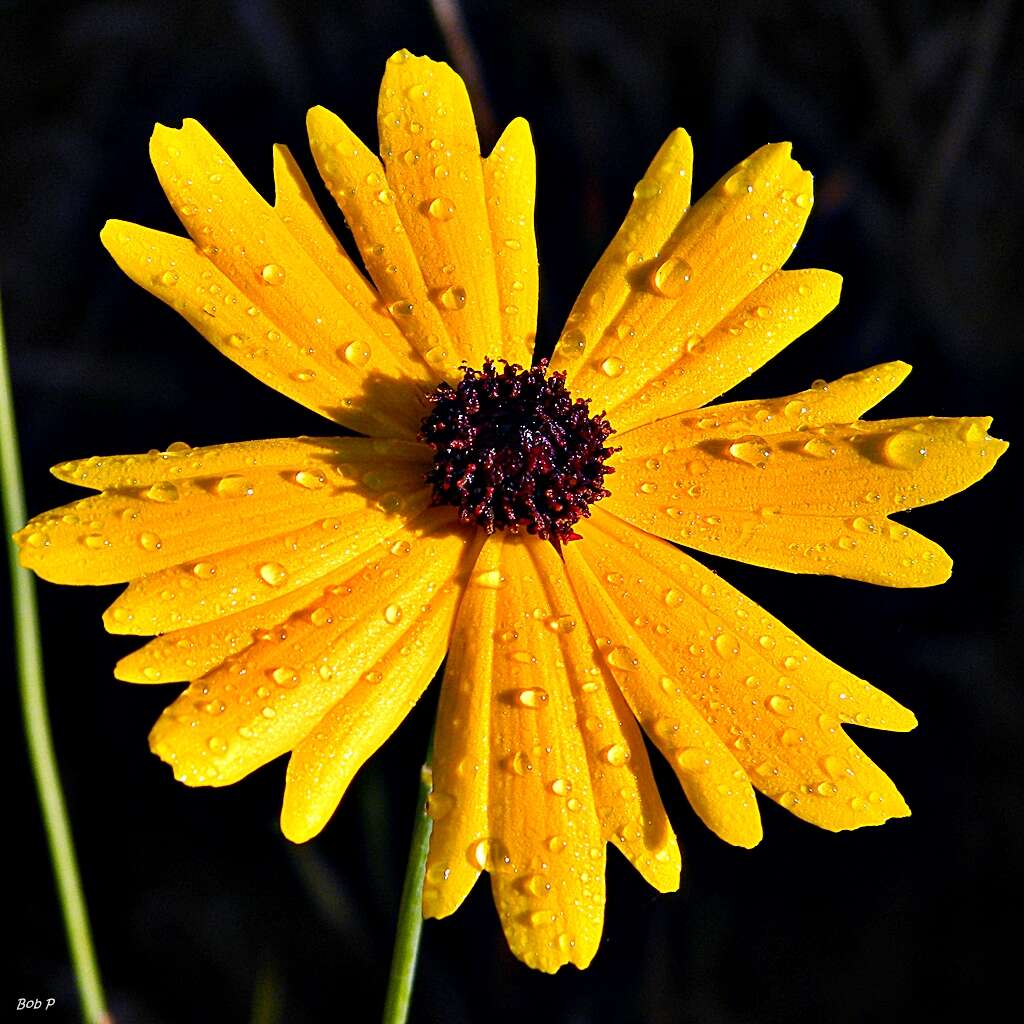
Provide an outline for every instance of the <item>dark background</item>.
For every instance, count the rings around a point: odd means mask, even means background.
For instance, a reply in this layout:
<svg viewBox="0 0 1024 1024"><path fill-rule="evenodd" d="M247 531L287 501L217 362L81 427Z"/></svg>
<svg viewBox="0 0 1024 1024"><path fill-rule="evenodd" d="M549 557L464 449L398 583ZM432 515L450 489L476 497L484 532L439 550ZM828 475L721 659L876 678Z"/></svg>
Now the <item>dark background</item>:
<svg viewBox="0 0 1024 1024"><path fill-rule="evenodd" d="M681 123L695 139L697 192L766 140L792 139L798 160L815 172L818 203L792 265L830 267L846 277L841 308L736 393L777 395L887 359L906 358L916 370L881 414L995 414L998 435L1018 436L1024 178L1022 6L1006 2L647 2L635 6L543 1L465 5L496 121L528 116L538 145L542 344L550 346L578 289L625 210L631 189L667 132ZM910 705L923 723L908 737L857 730L856 740L894 777L915 811L912 819L838 836L818 831L764 802L765 841L753 853L727 847L701 826L663 764L655 766L686 857L682 892L658 897L613 851L604 942L591 970L542 977L508 954L484 883L454 918L425 924L414 1021L841 1022L992 1016L997 998L1019 988L1019 867L1022 857L1020 581L1022 512L1012 451L991 477L961 497L914 513L910 524L944 544L957 561L953 581L935 590L893 591L824 578L792 577L720 561L713 566L827 654ZM271 142L288 142L313 180L302 121L308 106L327 104L373 145L376 95L385 58L400 46L445 59L445 43L425 3L109 2L0 4L3 298L31 512L72 500L75 492L48 476L46 467L69 457L325 431L325 423L236 370L171 312L121 276L97 240L107 216L180 231L147 163L151 124L199 117L265 193L271 184ZM115 683L110 668L133 642L103 634L98 617L115 592L39 586L54 731L110 1002L119 1023L373 1021L381 1008L420 763L436 698L434 690L363 772L320 839L296 849L277 832L283 761L226 790L187 790L147 751L146 732L172 691ZM8 783L7 935L16 945L4 998L57 996L48 1020L76 1019L73 984L16 712L9 633L1 632L14 756Z"/></svg>

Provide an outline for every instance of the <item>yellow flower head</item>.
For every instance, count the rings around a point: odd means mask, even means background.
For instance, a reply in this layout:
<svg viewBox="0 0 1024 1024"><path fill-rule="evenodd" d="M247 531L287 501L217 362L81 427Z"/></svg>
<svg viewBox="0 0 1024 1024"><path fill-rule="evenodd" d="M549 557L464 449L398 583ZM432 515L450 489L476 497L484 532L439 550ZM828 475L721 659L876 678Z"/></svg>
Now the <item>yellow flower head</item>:
<svg viewBox="0 0 1024 1024"><path fill-rule="evenodd" d="M782 398L708 405L826 315L838 301L840 278L824 270L782 270L812 208L812 181L783 144L763 146L690 208L691 141L681 129L669 136L639 184L624 222L587 282L548 363L533 360L538 291L532 142L526 121L514 120L483 160L464 83L447 66L400 51L388 61L378 107L381 161L332 112L314 107L307 120L314 158L354 237L372 285L336 241L289 150L274 147L275 203L267 204L198 122L155 130L150 147L157 174L190 239L112 220L101 240L128 276L183 314L216 348L264 382L335 423L364 435L265 441L63 462L55 475L101 493L36 517L17 536L24 564L48 579L71 584L129 583L104 616L109 631L156 637L116 666L119 679L189 683L152 730L151 746L185 784L223 786L290 752L281 823L288 838L304 842L324 828L356 771L401 722L444 661L429 812L434 820L423 901L426 916L450 915L485 870L512 951L546 972L591 962L602 930L606 844L611 841L659 891L678 887L680 854L652 777L640 727L668 760L699 816L728 843L751 848L762 836L755 788L805 820L838 831L910 813L893 784L845 735L845 724L906 731L916 724L909 710L825 658L673 543L790 572L832 574L890 586L929 586L947 579L951 561L940 547L887 516L957 493L987 473L1007 446L987 435L989 419L858 419L910 372L904 363L883 364Z"/></svg>

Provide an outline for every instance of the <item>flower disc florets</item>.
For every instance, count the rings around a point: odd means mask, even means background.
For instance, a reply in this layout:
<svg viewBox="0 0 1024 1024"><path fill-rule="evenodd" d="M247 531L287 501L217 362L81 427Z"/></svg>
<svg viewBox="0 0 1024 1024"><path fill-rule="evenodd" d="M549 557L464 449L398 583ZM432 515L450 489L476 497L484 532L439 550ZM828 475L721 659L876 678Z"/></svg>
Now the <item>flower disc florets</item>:
<svg viewBox="0 0 1024 1024"><path fill-rule="evenodd" d="M500 370L488 359L480 370L464 367L462 380L454 387L444 381L430 397L432 410L422 423L419 437L433 447L436 457L425 479L434 486L434 503L457 506L461 521L478 523L489 534L500 529L520 530L557 542L579 539L572 527L580 518L589 515L589 505L611 493L603 487L605 475L614 471L604 463L617 448L604 446L613 429L602 413L591 415L588 400L572 398L565 386L565 373L546 374L547 360L528 370L506 361Z"/></svg>

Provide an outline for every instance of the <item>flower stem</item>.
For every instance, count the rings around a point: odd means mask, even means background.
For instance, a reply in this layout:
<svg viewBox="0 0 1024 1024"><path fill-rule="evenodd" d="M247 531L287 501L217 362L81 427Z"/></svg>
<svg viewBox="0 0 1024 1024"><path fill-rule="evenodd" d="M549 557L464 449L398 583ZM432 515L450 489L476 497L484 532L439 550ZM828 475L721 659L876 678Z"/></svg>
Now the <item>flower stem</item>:
<svg viewBox="0 0 1024 1024"><path fill-rule="evenodd" d="M84 898L65 802L55 758L47 710L35 591L30 574L19 566L15 544L9 540L8 546L16 656L25 733L80 998L83 1017L89 1024L102 1024L109 1021ZM27 521L11 387L0 303L0 481L3 498L3 517L8 536Z"/></svg>
<svg viewBox="0 0 1024 1024"><path fill-rule="evenodd" d="M433 752L433 738L432 734L421 774L408 861L402 891L394 947L382 1022L386 1024L404 1024L407 1019L415 976L422 923L422 896L426 862L433 820L427 814L427 800L432 787L431 763Z"/></svg>

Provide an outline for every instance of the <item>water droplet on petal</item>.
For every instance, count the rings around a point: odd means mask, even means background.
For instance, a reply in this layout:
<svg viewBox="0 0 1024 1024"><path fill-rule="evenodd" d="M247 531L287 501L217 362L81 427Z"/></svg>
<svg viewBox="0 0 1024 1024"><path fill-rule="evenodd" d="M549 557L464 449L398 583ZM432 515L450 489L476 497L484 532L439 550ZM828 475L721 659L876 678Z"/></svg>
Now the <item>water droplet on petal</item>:
<svg viewBox="0 0 1024 1024"><path fill-rule="evenodd" d="M676 763L682 771L692 774L704 773L712 763L703 749L692 747L678 749L674 755Z"/></svg>
<svg viewBox="0 0 1024 1024"><path fill-rule="evenodd" d="M907 469L913 469L922 464L927 455L927 449L923 442L922 434L909 430L903 430L895 433L886 438L882 446L882 455L886 462L894 468Z"/></svg>
<svg viewBox="0 0 1024 1024"><path fill-rule="evenodd" d="M460 310L465 306L467 299L467 294L465 288L457 285L453 285L443 290L439 296L439 301L444 308L451 310Z"/></svg>
<svg viewBox="0 0 1024 1024"><path fill-rule="evenodd" d="M475 585L489 589L499 589L504 586L506 579L498 570L494 569L480 572L473 577L472 581Z"/></svg>
<svg viewBox="0 0 1024 1024"><path fill-rule="evenodd" d="M261 272L261 276L264 282L270 285L280 285L285 279L286 274L284 268L277 264L271 263L262 267Z"/></svg>
<svg viewBox="0 0 1024 1024"><path fill-rule="evenodd" d="M684 260L674 257L669 257L657 266L651 276L650 283L655 292L667 298L675 298L679 296L690 282L692 274L691 266Z"/></svg>
<svg viewBox="0 0 1024 1024"><path fill-rule="evenodd" d="M253 488L251 484L244 476L233 474L220 478L214 486L215 493L220 497L235 498L253 495Z"/></svg>
<svg viewBox="0 0 1024 1024"><path fill-rule="evenodd" d="M288 572L280 563L272 562L267 562L260 566L259 571L260 576L269 586L280 586L287 578Z"/></svg>
<svg viewBox="0 0 1024 1024"><path fill-rule="evenodd" d="M609 665L615 668L625 671L635 671L639 666L639 660L634 651L627 647L621 646L614 646L606 655L606 659Z"/></svg>
<svg viewBox="0 0 1024 1024"><path fill-rule="evenodd" d="M578 358L584 351L586 347L586 338L583 332L577 328L570 328L563 333L558 342L558 352L567 360L573 360Z"/></svg>
<svg viewBox="0 0 1024 1024"><path fill-rule="evenodd" d="M515 701L518 706L535 710L542 708L549 701L549 696L547 692L540 688L527 688L516 691L514 697Z"/></svg>
<svg viewBox="0 0 1024 1024"><path fill-rule="evenodd" d="M454 202L450 199L444 196L438 196L430 202L427 209L430 216L435 219L441 221L447 221L452 219L456 212L456 207Z"/></svg>
<svg viewBox="0 0 1024 1024"><path fill-rule="evenodd" d="M341 351L342 358L353 366L361 367L366 365L369 361L371 357L371 350L368 344L360 340L350 342Z"/></svg>

